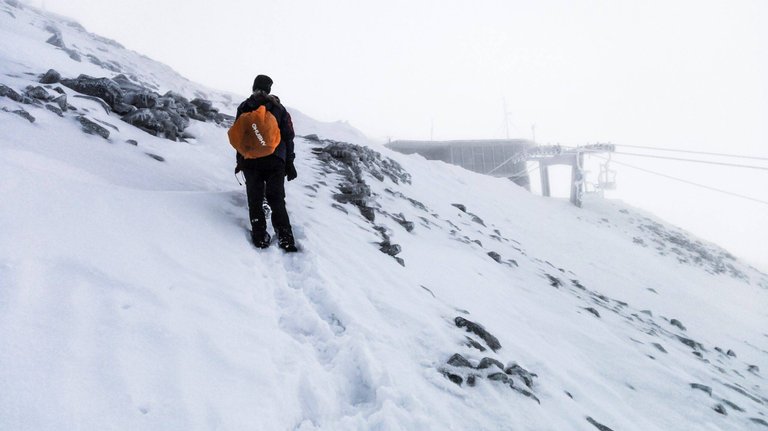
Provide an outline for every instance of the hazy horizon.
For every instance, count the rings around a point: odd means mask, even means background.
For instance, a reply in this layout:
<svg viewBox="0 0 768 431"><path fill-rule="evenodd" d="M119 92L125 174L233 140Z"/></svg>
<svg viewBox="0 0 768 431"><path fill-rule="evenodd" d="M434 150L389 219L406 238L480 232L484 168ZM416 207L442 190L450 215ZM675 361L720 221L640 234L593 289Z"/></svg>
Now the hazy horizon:
<svg viewBox="0 0 768 431"><path fill-rule="evenodd" d="M222 90L247 95L255 74L266 73L276 80L273 89L286 104L322 121L347 121L374 139L428 139L501 138L507 136L532 139L534 126L537 142L571 145L604 142L768 157L768 28L768 1L565 1L485 1L477 2L439 1L370 3L350 1L272 3L235 1L200 4L176 1L148 2L33 1L29 3L75 19L91 31L116 40L129 48L167 64L191 80ZM619 190L609 194L652 212L768 270L768 205L697 188L615 165ZM768 171L619 156L615 160L767 201ZM714 160L768 167L766 161L708 158Z"/></svg>

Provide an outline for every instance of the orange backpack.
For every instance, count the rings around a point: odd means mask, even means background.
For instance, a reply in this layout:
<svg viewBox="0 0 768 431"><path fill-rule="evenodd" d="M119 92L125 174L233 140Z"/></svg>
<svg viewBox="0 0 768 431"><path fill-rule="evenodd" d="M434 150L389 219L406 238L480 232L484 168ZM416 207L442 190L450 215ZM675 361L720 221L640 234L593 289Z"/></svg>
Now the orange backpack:
<svg viewBox="0 0 768 431"><path fill-rule="evenodd" d="M240 154L247 159L252 159L264 157L273 154L280 142L281 136L278 124L275 116L262 105L256 110L242 114L228 131L228 135L230 143L236 150Z"/></svg>

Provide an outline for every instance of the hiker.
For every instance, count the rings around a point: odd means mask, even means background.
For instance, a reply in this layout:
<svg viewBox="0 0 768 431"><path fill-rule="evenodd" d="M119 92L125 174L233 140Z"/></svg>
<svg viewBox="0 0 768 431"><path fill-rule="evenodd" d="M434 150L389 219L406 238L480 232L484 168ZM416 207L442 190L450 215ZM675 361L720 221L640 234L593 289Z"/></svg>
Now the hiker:
<svg viewBox="0 0 768 431"><path fill-rule="evenodd" d="M278 239L279 248L287 252L297 251L291 225L285 204L284 176L289 182L298 176L294 164L294 131L290 115L276 96L270 94L273 82L271 78L265 75L258 75L254 81L251 96L239 105L234 124L230 130L230 141L237 151L235 173L242 171L245 178L250 221L252 229L251 234L254 245L259 248L268 248L271 238L266 229L266 222L263 204L265 196L271 211L271 221ZM234 136L241 136L243 141L252 140L236 145Z"/></svg>

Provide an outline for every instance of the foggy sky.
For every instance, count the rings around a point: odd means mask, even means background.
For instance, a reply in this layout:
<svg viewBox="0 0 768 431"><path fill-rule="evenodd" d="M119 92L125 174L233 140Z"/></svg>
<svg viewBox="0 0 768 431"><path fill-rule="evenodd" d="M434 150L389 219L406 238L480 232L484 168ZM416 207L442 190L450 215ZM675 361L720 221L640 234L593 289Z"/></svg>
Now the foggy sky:
<svg viewBox="0 0 768 431"><path fill-rule="evenodd" d="M46 0L46 9L74 18L88 29L169 65L188 78L214 88L246 95L256 74L266 73L276 80L272 90L287 104L323 121L346 120L374 139L419 139L504 138L508 126L512 137L531 138L534 123L538 142L570 144L605 142L768 156L768 1L635 0L425 1L298 0L277 2L233 0L213 2L180 1ZM620 190L610 195L649 210L768 269L768 206L678 184L615 165ZM726 168L617 156L618 160L768 201L768 171Z"/></svg>

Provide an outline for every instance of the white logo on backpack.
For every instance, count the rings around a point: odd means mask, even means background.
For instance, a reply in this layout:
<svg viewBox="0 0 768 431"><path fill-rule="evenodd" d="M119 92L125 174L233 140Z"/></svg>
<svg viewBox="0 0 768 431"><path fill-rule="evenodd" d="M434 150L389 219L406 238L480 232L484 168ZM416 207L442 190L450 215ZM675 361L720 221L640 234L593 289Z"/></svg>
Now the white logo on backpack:
<svg viewBox="0 0 768 431"><path fill-rule="evenodd" d="M255 133L257 138L263 147L267 145L265 140L259 130L256 124L254 122L252 125L252 129L253 129Z"/></svg>

